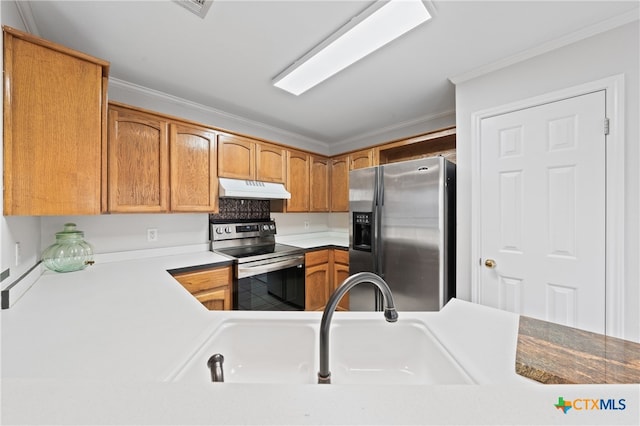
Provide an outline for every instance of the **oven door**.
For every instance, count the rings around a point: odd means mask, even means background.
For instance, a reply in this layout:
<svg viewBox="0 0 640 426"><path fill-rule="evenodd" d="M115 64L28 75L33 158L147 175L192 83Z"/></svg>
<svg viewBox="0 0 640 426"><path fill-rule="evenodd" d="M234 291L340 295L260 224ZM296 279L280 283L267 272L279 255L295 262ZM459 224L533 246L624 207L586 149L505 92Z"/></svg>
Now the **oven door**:
<svg viewBox="0 0 640 426"><path fill-rule="evenodd" d="M304 255L295 255L238 264L238 279L234 291L234 310L269 310L273 311L300 310L305 310L305 278Z"/></svg>

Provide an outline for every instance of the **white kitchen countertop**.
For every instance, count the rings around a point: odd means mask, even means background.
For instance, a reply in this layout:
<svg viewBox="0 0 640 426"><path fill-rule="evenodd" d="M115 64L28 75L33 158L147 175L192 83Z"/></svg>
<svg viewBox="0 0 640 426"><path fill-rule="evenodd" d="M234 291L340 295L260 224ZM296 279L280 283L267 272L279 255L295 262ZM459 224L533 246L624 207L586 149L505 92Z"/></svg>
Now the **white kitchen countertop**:
<svg viewBox="0 0 640 426"><path fill-rule="evenodd" d="M224 257L206 251L124 261L103 262L81 271L63 274L46 272L14 306L0 312L2 332L2 424L422 424L495 424L499 423L634 424L639 416L640 390L635 385L561 386L540 385L516 375L514 367L518 322L517 315L453 299L440 313L400 313L401 317L421 318L442 344L479 385L318 385L210 383L206 385L166 381L172 372L187 359L221 322L231 318L276 318L320 320L320 312L209 312L168 274L166 270L229 261ZM560 398L625 398L629 408L620 412L574 413L564 415L552 406ZM380 313L336 312L334 318L341 321L353 318L378 318Z"/></svg>

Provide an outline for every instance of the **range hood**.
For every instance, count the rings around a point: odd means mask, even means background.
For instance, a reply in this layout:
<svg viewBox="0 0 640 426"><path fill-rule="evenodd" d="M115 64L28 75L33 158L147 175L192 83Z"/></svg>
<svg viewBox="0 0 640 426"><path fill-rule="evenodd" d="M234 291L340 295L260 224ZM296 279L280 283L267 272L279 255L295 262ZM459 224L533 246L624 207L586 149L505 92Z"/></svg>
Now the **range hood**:
<svg viewBox="0 0 640 426"><path fill-rule="evenodd" d="M219 197L224 198L257 199L291 199L291 194L285 188L283 184L277 183L257 181L223 178L219 178Z"/></svg>

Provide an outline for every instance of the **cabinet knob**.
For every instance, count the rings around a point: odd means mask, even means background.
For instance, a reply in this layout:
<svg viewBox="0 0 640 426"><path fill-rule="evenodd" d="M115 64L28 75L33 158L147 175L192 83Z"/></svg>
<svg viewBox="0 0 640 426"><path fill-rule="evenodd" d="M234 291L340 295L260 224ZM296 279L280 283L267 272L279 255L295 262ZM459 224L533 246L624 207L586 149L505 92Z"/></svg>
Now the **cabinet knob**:
<svg viewBox="0 0 640 426"><path fill-rule="evenodd" d="M497 264L496 264L495 260L491 259L486 259L484 263L484 265L488 268L492 269L496 267Z"/></svg>

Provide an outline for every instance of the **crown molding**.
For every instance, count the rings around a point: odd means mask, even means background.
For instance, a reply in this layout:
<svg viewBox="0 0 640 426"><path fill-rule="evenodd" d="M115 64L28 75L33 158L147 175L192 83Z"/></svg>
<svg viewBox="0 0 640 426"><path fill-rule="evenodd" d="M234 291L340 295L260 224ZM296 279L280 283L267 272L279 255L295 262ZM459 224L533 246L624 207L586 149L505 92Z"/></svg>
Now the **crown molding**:
<svg viewBox="0 0 640 426"><path fill-rule="evenodd" d="M481 76L515 64L585 39L608 31L635 21L640 20L640 14L638 9L633 10L597 23L535 47L521 52L498 61L493 62L450 78L448 79L455 85L474 79Z"/></svg>
<svg viewBox="0 0 640 426"><path fill-rule="evenodd" d="M371 139L381 138L386 134L399 131L430 122L431 121L450 116L455 116L455 109L451 109L434 114L426 115L413 119L380 128L339 142L331 145L334 151L338 152L336 149L340 147L349 147L344 150L349 150L360 141L367 141L371 145ZM335 154L333 151L331 155Z"/></svg>
<svg viewBox="0 0 640 426"><path fill-rule="evenodd" d="M113 77L109 77L109 85L128 91L146 95L152 98L160 99L173 104L177 104L193 110L197 110L219 117L253 128L258 128L269 132L274 133L314 146L317 146L326 151L329 147L327 143L316 139L310 138L306 136L257 121L233 114L205 105L172 95L153 89L132 83ZM226 129L230 131L235 129ZM214 125L214 123L209 124Z"/></svg>
<svg viewBox="0 0 640 426"><path fill-rule="evenodd" d="M27 32L40 37L41 35L34 18L30 2L26 1L14 1L18 12Z"/></svg>

